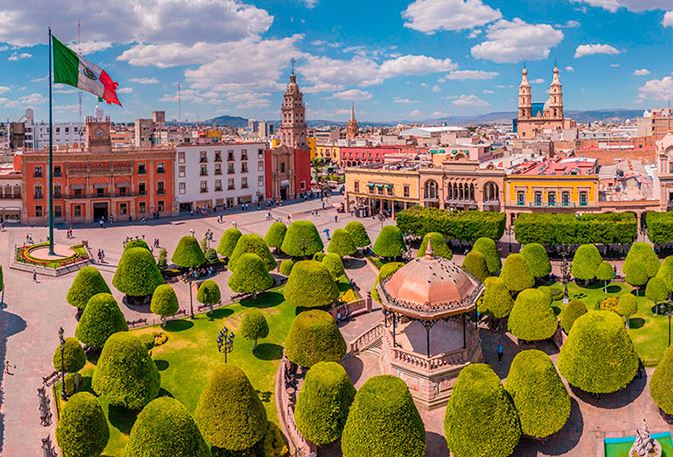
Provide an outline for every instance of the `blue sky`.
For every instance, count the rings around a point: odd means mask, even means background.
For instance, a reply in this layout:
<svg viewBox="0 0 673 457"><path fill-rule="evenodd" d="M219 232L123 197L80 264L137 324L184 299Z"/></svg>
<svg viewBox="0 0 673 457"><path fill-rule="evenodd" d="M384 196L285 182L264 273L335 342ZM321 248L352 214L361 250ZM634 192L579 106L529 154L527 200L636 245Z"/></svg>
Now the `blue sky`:
<svg viewBox="0 0 673 457"><path fill-rule="evenodd" d="M535 101L544 101L554 61L560 66L566 109L623 108L647 108L666 105L673 96L673 0L246 0L117 0L110 2L83 0L0 0L0 119L17 119L26 107L34 107L37 119L46 119L47 65L46 29L49 23L60 40L72 43L77 37L77 20L81 20L81 49L88 59L105 68L120 85L123 108L105 108L116 122L147 116L154 110L165 110L169 119L178 118L177 83L182 87L182 119L197 120L225 114L277 120L281 97L290 69L290 59L295 57L299 83L304 91L309 119L346 119L353 101L359 120L423 119L516 109L516 93L523 63L527 64ZM77 93L73 88L56 87L55 116L56 120L79 120ZM83 94L85 114L94 111L95 97Z"/></svg>

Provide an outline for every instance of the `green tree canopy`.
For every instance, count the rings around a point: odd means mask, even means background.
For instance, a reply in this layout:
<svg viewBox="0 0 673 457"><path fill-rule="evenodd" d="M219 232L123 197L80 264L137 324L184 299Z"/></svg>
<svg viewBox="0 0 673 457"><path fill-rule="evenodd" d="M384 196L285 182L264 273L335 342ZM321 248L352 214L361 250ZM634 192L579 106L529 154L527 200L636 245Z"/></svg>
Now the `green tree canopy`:
<svg viewBox="0 0 673 457"><path fill-rule="evenodd" d="M452 455L456 457L506 457L512 454L520 439L521 431L519 420L513 404L497 376L487 364L471 364L461 370L447 405L444 423L445 436Z"/></svg>
<svg viewBox="0 0 673 457"><path fill-rule="evenodd" d="M300 313L293 321L285 341L285 353L288 359L302 367L310 367L319 362L329 361L340 362L346 354L346 343L333 318L329 313L319 310L308 310Z"/></svg>
<svg viewBox="0 0 673 457"><path fill-rule="evenodd" d="M399 378L389 375L380 375L369 378L358 391L351 406L343 431L341 445L344 457L422 457L425 453L425 429L421 418L405 383Z"/></svg>
<svg viewBox="0 0 673 457"><path fill-rule="evenodd" d="M304 220L299 220L291 223L288 229L282 244L281 249L286 255L293 257L305 257L312 256L317 252L322 251L324 246L319 234L315 226L312 222Z"/></svg>
<svg viewBox="0 0 673 457"><path fill-rule="evenodd" d="M86 355L79 340L73 337L69 337L65 339L65 343L63 346L63 358L62 355L62 349L60 343L56 348L53 355L52 362L54 369L58 371L62 370L68 373L75 373L82 369L86 363Z"/></svg>
<svg viewBox="0 0 673 457"><path fill-rule="evenodd" d="M561 348L558 364L559 371L570 384L587 392L594 393L609 393L617 391L627 386L635 376L639 364L639 360L631 340L623 324L622 320L617 314L610 311L591 311L580 317L574 323L565 343Z"/></svg>
<svg viewBox="0 0 673 457"><path fill-rule="evenodd" d="M349 232L344 229L340 228L335 230L334 231L326 252L336 254L341 257L348 256L352 256L358 251Z"/></svg>
<svg viewBox="0 0 673 457"><path fill-rule="evenodd" d="M214 265L218 263L220 259L219 258L217 252L214 248L207 248L204 254L206 260L208 264Z"/></svg>
<svg viewBox="0 0 673 457"><path fill-rule="evenodd" d="M344 264L341 258L338 254L334 253L329 253L323 258L322 263L329 272L332 277L336 280L342 276L345 272Z"/></svg>
<svg viewBox="0 0 673 457"><path fill-rule="evenodd" d="M208 279L203 281L199 287L196 297L197 301L205 305L213 306L217 304L221 301L221 294L219 286L217 282L211 279Z"/></svg>
<svg viewBox="0 0 673 457"><path fill-rule="evenodd" d="M355 396L356 391L346 371L340 364L333 362L319 362L308 371L298 396L295 408L295 421L300 432L308 440L319 445L331 443L340 437L347 419L349 410Z"/></svg>
<svg viewBox="0 0 673 457"><path fill-rule="evenodd" d="M522 433L527 436L539 439L545 438L561 430L569 418L571 409L570 397L561 379L548 355L539 350L525 350L516 355L513 361L504 386L511 397L519 416Z"/></svg>
<svg viewBox="0 0 673 457"><path fill-rule="evenodd" d="M581 316L587 313L587 309L585 304L582 300L574 299L563 309L559 315L560 324L564 331L568 334L576 320Z"/></svg>
<svg viewBox="0 0 673 457"><path fill-rule="evenodd" d="M500 278L503 282L506 288L512 292L518 292L525 289L533 287L535 283L535 279L529 271L526 262L521 254L510 254L506 259L500 275Z"/></svg>
<svg viewBox="0 0 673 457"><path fill-rule="evenodd" d="M174 289L168 284L162 284L156 288L152 296L150 307L150 311L155 314L161 316L163 324L165 324L165 318L178 312L179 308L178 300Z"/></svg>
<svg viewBox="0 0 673 457"><path fill-rule="evenodd" d="M649 279L657 275L660 267L660 263L658 258L651 245L645 242L634 242L627 255L622 268L627 282L632 285L638 287L645 285ZM642 280L646 277L645 281Z"/></svg>
<svg viewBox="0 0 673 457"><path fill-rule="evenodd" d="M269 333L269 327L263 312L255 308L252 309L245 311L241 320L240 329L241 334L245 339L254 341L253 350L256 349L258 339L267 337Z"/></svg>
<svg viewBox="0 0 673 457"><path fill-rule="evenodd" d="M673 292L673 256L668 256L664 261L661 266L656 276L663 280L667 287L669 292Z"/></svg>
<svg viewBox="0 0 673 457"><path fill-rule="evenodd" d="M489 275L489 271L484 257L481 252L472 250L465 256L463 262L462 266L463 270L469 273L475 278L482 283Z"/></svg>
<svg viewBox="0 0 673 457"><path fill-rule="evenodd" d="M247 253L238 258L236 269L230 277L228 283L231 290L241 293L252 293L254 299L257 293L268 289L273 286L273 279L267 270L261 258L255 254Z"/></svg>
<svg viewBox="0 0 673 457"><path fill-rule="evenodd" d="M508 317L514 305L514 302L509 291L505 286L502 280L498 277L488 277L485 281L485 287L483 297L483 306L484 310L490 313L494 318L499 319Z"/></svg>
<svg viewBox="0 0 673 457"><path fill-rule="evenodd" d="M224 231L221 237L219 242L218 249L219 254L225 258L229 258L232 254L236 246L238 241L242 234L237 228L232 227Z"/></svg>
<svg viewBox="0 0 673 457"><path fill-rule="evenodd" d="M79 270L68 291L66 298L68 303L81 309L84 309L90 298L99 293L111 293L110 289L100 272L94 266L85 266Z"/></svg>
<svg viewBox="0 0 673 457"><path fill-rule="evenodd" d="M425 256L429 240L430 242L434 257L441 258L452 259L453 255L443 235L437 232L429 232L424 236L418 251L417 253L417 257L421 257Z"/></svg>
<svg viewBox="0 0 673 457"><path fill-rule="evenodd" d="M502 263L499 251L498 251L496 243L493 239L486 237L478 238L473 246L472 251L480 252L484 256L490 275L498 275L502 267Z"/></svg>
<svg viewBox="0 0 673 457"><path fill-rule="evenodd" d="M584 245L579 246L574 255L571 267L571 273L574 278L586 281L593 280L596 276L597 271L603 261L599 251L598 250L595 245L584 244Z"/></svg>
<svg viewBox="0 0 673 457"><path fill-rule="evenodd" d="M161 397L151 401L138 415L134 423L129 436L125 457L211 457L210 449L204 440L195 422L181 402L171 397Z"/></svg>
<svg viewBox="0 0 673 457"><path fill-rule="evenodd" d="M149 251L150 250L148 245L144 239L132 239L127 242L124 246L124 250L127 250L131 248L140 247L145 249Z"/></svg>
<svg viewBox="0 0 673 457"><path fill-rule="evenodd" d="M665 282L661 277L655 276L650 279L647 283L646 290L646 297L653 302L658 303L668 300L670 295L668 288Z"/></svg>
<svg viewBox="0 0 673 457"><path fill-rule="evenodd" d="M276 268L276 261L263 239L258 234L245 234L240 237L233 252L229 257L228 267L232 272L236 270L239 258L244 254L256 254L263 262L267 270L270 271Z"/></svg>
<svg viewBox="0 0 673 457"><path fill-rule="evenodd" d="M384 226L376 240L372 249L375 254L382 257L400 257L406 249L402 232L397 226Z"/></svg>
<svg viewBox="0 0 673 457"><path fill-rule="evenodd" d="M445 209L416 206L397 213L397 224L404 233L422 236L429 232L440 232L448 239L472 242L481 237L486 237L497 240L502 237L505 226L505 213L494 211L478 211L474 210L464 211L446 211Z"/></svg>
<svg viewBox="0 0 673 457"><path fill-rule="evenodd" d="M128 324L116 301L112 295L108 293L100 293L93 296L89 301L77 325L75 335L80 341L90 347L99 348L103 348L106 342L111 335L117 332L123 332L128 330Z"/></svg>
<svg viewBox="0 0 673 457"><path fill-rule="evenodd" d="M158 255L157 262L157 266L161 272L164 272L168 267L167 257L167 253L166 249L162 248L161 248Z"/></svg>
<svg viewBox="0 0 673 457"><path fill-rule="evenodd" d="M189 236L184 236L180 239L171 259L176 266L183 268L194 268L199 267L207 262L203 251L196 238L193 236L187 235Z"/></svg>
<svg viewBox="0 0 673 457"><path fill-rule="evenodd" d="M365 247L371 244L371 241L364 226L361 222L357 221L351 221L344 226L345 230L349 232L356 247L361 248Z"/></svg>
<svg viewBox="0 0 673 457"><path fill-rule="evenodd" d="M300 308L310 308L321 307L335 302L339 297L339 292L335 283L326 267L320 262L312 260L303 260L295 263L287 282L283 291L285 299L294 306Z"/></svg>
<svg viewBox="0 0 673 457"><path fill-rule="evenodd" d="M652 376L649 388L652 398L660 409L665 413L669 415L673 415L673 346L669 346L664 353Z"/></svg>
<svg viewBox="0 0 673 457"><path fill-rule="evenodd" d="M521 253L525 260L529 270L535 278L545 278L551 271L551 264L545 247L538 243L529 243L522 248Z"/></svg>
<svg viewBox="0 0 673 457"><path fill-rule="evenodd" d="M398 270L406 264L399 262L389 262L382 266L372 287L371 294L374 300L380 303L381 301L380 297L376 288L379 283L389 278Z"/></svg>
<svg viewBox="0 0 673 457"><path fill-rule="evenodd" d="M324 259L326 255L324 252L320 251L321 252L317 252L313 255L312 260L319 261L317 262L322 262Z"/></svg>
<svg viewBox="0 0 673 457"><path fill-rule="evenodd" d="M608 261L603 261L600 265L596 272L596 279L604 282L604 292L606 292L606 288L608 283L614 278L614 270L612 265Z"/></svg>
<svg viewBox="0 0 673 457"><path fill-rule="evenodd" d="M126 249L122 255L112 281L115 288L126 295L139 297L151 295L157 287L165 282L152 254L147 249L136 247Z"/></svg>
<svg viewBox="0 0 673 457"><path fill-rule="evenodd" d="M110 336L103 349L95 369L92 381L93 390L110 404L127 408L133 410L139 410L156 397L160 389L160 374L154 362L139 338L128 332L119 332Z"/></svg>
<svg viewBox="0 0 673 457"><path fill-rule="evenodd" d="M282 275L287 276L289 276L294 266L294 261L291 259L283 259L280 264L279 271Z"/></svg>
<svg viewBox="0 0 673 457"><path fill-rule="evenodd" d="M93 457L101 455L109 440L109 426L102 408L95 396L87 392L80 392L72 396L65 404L56 428L56 438L63 457Z"/></svg>
<svg viewBox="0 0 673 457"><path fill-rule="evenodd" d="M638 302L638 298L630 293L620 295L618 303L617 312L621 315L627 317L627 318L633 315L637 312Z"/></svg>
<svg viewBox="0 0 673 457"><path fill-rule="evenodd" d="M234 365L224 364L213 369L208 382L200 397L194 414L194 418L203 436L213 447L215 451L223 450L231 452L239 452L251 449L257 445L264 437L268 428L268 423L265 408L244 372Z"/></svg>
<svg viewBox="0 0 673 457"><path fill-rule="evenodd" d="M279 249L281 247L287 231L287 226L283 222L277 221L272 223L265 235L264 240L268 247Z"/></svg>
<svg viewBox="0 0 673 457"><path fill-rule="evenodd" d="M553 311L548 297L537 289L525 289L519 293L508 319L508 328L517 338L528 341L537 341L547 339L553 336L557 329L558 325L558 321Z"/></svg>

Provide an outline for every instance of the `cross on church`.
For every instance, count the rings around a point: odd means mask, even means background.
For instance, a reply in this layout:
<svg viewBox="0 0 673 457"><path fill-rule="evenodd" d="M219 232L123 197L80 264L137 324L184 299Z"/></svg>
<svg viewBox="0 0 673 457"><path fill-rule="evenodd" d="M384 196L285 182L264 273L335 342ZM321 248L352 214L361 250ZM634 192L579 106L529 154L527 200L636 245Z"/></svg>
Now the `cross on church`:
<svg viewBox="0 0 673 457"><path fill-rule="evenodd" d="M290 60L291 64L291 73L294 74L294 66L296 61L294 57L293 56Z"/></svg>

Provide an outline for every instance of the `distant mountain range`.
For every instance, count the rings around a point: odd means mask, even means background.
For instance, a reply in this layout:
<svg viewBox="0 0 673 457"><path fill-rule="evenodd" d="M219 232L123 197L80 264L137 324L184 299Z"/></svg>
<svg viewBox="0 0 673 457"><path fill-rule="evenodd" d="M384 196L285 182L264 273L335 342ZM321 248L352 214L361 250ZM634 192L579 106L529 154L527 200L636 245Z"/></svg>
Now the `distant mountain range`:
<svg viewBox="0 0 673 457"><path fill-rule="evenodd" d="M400 123L411 124L440 125L444 124L455 125L466 125L490 123L510 123L516 115L515 111L509 112L495 112L471 116L452 116L441 118L418 120L401 120L382 122L359 121L360 126L371 126L375 127L396 125ZM634 119L642 116L644 110L608 109L596 109L598 110L575 111L566 111L565 115L580 123L600 121L622 121L628 119ZM199 123L199 125L226 126L239 128L247 126L248 119L238 116L223 115ZM307 120L309 127L331 126L345 126L348 121L312 120ZM269 121L277 128L281 124L278 119Z"/></svg>

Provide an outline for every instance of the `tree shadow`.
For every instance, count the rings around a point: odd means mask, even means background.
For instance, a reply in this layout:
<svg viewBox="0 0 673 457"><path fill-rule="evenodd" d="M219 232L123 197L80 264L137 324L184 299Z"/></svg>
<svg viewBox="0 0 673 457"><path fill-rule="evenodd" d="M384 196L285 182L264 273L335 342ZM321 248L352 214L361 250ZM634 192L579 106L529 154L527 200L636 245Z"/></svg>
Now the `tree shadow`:
<svg viewBox="0 0 673 457"><path fill-rule="evenodd" d="M171 332L179 332L187 330L193 327L195 325L192 321L185 319L180 319L178 320L171 320L166 323L164 330Z"/></svg>
<svg viewBox="0 0 673 457"><path fill-rule="evenodd" d="M127 435L129 434L137 418L139 411L134 411L120 406L108 405L108 419L111 425L118 429L121 432Z"/></svg>
<svg viewBox="0 0 673 457"><path fill-rule="evenodd" d="M271 401L272 392L270 391L262 391L256 390L257 393L261 401L267 403Z"/></svg>
<svg viewBox="0 0 673 457"><path fill-rule="evenodd" d="M617 293L621 291L621 289L619 286L615 285L609 285L606 289L607 293Z"/></svg>
<svg viewBox="0 0 673 457"><path fill-rule="evenodd" d="M276 291L269 291L261 294L254 301L250 298L246 298L241 300L240 302L243 307L252 308L256 308L260 309L276 307L277 306L284 302L284 295Z"/></svg>
<svg viewBox="0 0 673 457"><path fill-rule="evenodd" d="M87 361L93 364L93 365L97 365L101 352L100 350L95 350L89 349L91 350L86 351L86 355Z"/></svg>
<svg viewBox="0 0 673 457"><path fill-rule="evenodd" d="M273 343L259 343L257 348L253 350L253 353L258 359L268 361L274 360L278 360L282 358L283 351L283 347L277 344Z"/></svg>
<svg viewBox="0 0 673 457"><path fill-rule="evenodd" d="M348 374L353 384L354 384L361 378L364 369L364 365L361 359L355 355L351 354L347 354L342 363Z"/></svg>
<svg viewBox="0 0 673 457"><path fill-rule="evenodd" d="M584 402L598 408L609 409L615 409L622 408L631 403L642 394L647 382L647 373L642 367L627 387L619 391L608 394L603 394L597 395L589 393L571 385L571 390L575 396Z"/></svg>
<svg viewBox="0 0 673 457"><path fill-rule="evenodd" d="M429 431L426 431L426 448L425 455L435 457L449 457L448 447L445 437L437 433Z"/></svg>
<svg viewBox="0 0 673 457"><path fill-rule="evenodd" d="M224 308L219 308L213 311L210 315L211 318L216 319L222 319L228 317L234 313L230 308L222 307Z"/></svg>
<svg viewBox="0 0 673 457"><path fill-rule="evenodd" d="M157 398L163 397L174 398L173 394L169 391L162 387L157 395L156 399Z"/></svg>
<svg viewBox="0 0 673 457"><path fill-rule="evenodd" d="M544 453L544 455L568 455L578 444L583 433L584 423L583 415L577 400L571 397L571 412L568 420L561 430L550 437L541 441L523 438L516 449L514 455L525 457L533 457Z"/></svg>
<svg viewBox="0 0 673 457"><path fill-rule="evenodd" d="M165 371L169 366L170 365L168 361L161 359L157 360L154 360L156 366L159 371Z"/></svg>
<svg viewBox="0 0 673 457"><path fill-rule="evenodd" d="M359 258L350 257L345 259L344 265L346 269L357 269L365 267L367 263L365 259Z"/></svg>
<svg viewBox="0 0 673 457"><path fill-rule="evenodd" d="M636 317L638 318L630 318L629 323L629 328L634 329L638 329L643 327L646 321L642 318Z"/></svg>

